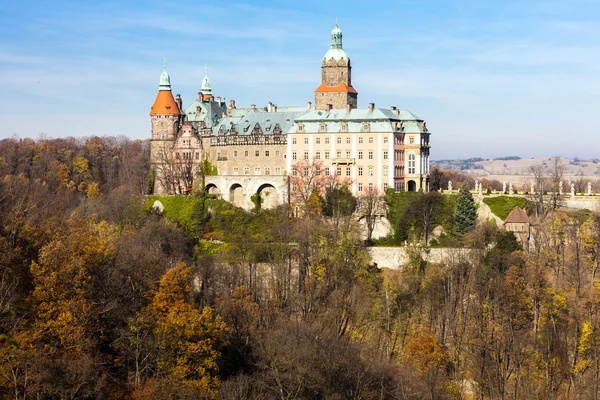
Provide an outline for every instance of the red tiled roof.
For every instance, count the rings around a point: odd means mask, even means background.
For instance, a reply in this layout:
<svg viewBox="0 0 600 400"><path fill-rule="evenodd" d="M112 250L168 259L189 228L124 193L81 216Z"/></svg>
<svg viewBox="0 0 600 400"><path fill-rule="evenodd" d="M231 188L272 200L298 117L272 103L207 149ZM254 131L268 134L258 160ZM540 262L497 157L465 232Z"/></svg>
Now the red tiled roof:
<svg viewBox="0 0 600 400"><path fill-rule="evenodd" d="M150 115L162 115L166 114L171 115L180 115L179 109L177 104L174 99L171 91L166 90L162 90L158 92L155 102L151 108Z"/></svg>
<svg viewBox="0 0 600 400"><path fill-rule="evenodd" d="M511 211L511 212L507 218L506 217L505 223L530 223L529 217L528 216L525 210L517 206Z"/></svg>
<svg viewBox="0 0 600 400"><path fill-rule="evenodd" d="M345 82L341 82L336 86L328 86L324 81L315 91L315 93L324 92L341 92L354 93L358 94L358 93L352 86L348 86Z"/></svg>

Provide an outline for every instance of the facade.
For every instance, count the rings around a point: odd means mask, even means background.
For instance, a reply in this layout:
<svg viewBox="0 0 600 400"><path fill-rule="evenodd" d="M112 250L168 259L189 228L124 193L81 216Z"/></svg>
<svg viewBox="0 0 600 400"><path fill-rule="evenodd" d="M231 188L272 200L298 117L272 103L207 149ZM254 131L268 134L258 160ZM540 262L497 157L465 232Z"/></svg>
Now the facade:
<svg viewBox="0 0 600 400"><path fill-rule="evenodd" d="M342 33L337 24L331 34L331 46L321 61L321 82L315 91L314 109L310 101L306 107L278 107L272 103L263 108L237 108L233 99L228 104L213 95L210 81L206 72L198 97L185 109L180 95L173 97L169 76L164 68L160 78L159 91L150 113L152 126L151 161L155 178L155 194L188 193L205 171L207 163L216 168L219 186L207 177L211 191L229 199L252 196L257 193L246 193L240 181L246 182L249 177L270 182L263 190L271 196L276 192L279 200L269 204L275 204L289 200L289 193L280 193L289 177L304 173L297 165L319 165L318 173L340 178L349 183L353 193L357 195L370 190L427 191L429 187L429 164L430 134L424 121L408 111L392 107L388 109L376 108L373 102L365 109L358 108L358 93L352 85L351 62L342 45ZM248 205L248 200L239 204Z"/></svg>

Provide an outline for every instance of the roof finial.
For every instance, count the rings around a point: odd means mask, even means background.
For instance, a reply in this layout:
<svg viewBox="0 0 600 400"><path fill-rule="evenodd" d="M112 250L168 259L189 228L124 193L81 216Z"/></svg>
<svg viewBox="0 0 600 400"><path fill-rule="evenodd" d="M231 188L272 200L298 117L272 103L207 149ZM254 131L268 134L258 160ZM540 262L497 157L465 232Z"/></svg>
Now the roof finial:
<svg viewBox="0 0 600 400"><path fill-rule="evenodd" d="M209 75L208 74L208 67L206 62L205 64L205 76Z"/></svg>
<svg viewBox="0 0 600 400"><path fill-rule="evenodd" d="M164 68L166 71L166 56L164 56Z"/></svg>
<svg viewBox="0 0 600 400"><path fill-rule="evenodd" d="M338 19L336 16L336 27L338 27Z"/></svg>

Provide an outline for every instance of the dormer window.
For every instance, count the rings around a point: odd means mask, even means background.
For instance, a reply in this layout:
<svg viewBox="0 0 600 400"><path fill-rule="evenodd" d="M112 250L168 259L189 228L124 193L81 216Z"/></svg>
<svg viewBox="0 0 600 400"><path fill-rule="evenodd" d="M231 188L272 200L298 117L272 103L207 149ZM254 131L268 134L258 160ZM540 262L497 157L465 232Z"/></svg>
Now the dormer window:
<svg viewBox="0 0 600 400"><path fill-rule="evenodd" d="M365 132L369 132L370 130L370 124L365 122L366 123L363 123L362 127L362 131Z"/></svg>
<svg viewBox="0 0 600 400"><path fill-rule="evenodd" d="M348 130L348 126L346 122L342 122L340 126L340 131L343 132L347 132Z"/></svg>
<svg viewBox="0 0 600 400"><path fill-rule="evenodd" d="M323 123L321 123L320 126L320 132L327 132L327 125Z"/></svg>
<svg viewBox="0 0 600 400"><path fill-rule="evenodd" d="M302 124L298 124L297 127L297 131L300 132L304 131L304 126Z"/></svg>

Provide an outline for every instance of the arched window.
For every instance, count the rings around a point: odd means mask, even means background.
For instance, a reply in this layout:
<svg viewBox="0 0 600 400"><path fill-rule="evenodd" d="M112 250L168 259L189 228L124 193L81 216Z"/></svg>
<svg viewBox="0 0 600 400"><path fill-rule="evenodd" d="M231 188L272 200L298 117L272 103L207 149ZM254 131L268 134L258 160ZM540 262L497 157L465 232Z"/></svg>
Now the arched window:
<svg viewBox="0 0 600 400"><path fill-rule="evenodd" d="M414 153L410 153L408 159L408 173L411 174L415 174L416 168L416 157Z"/></svg>

